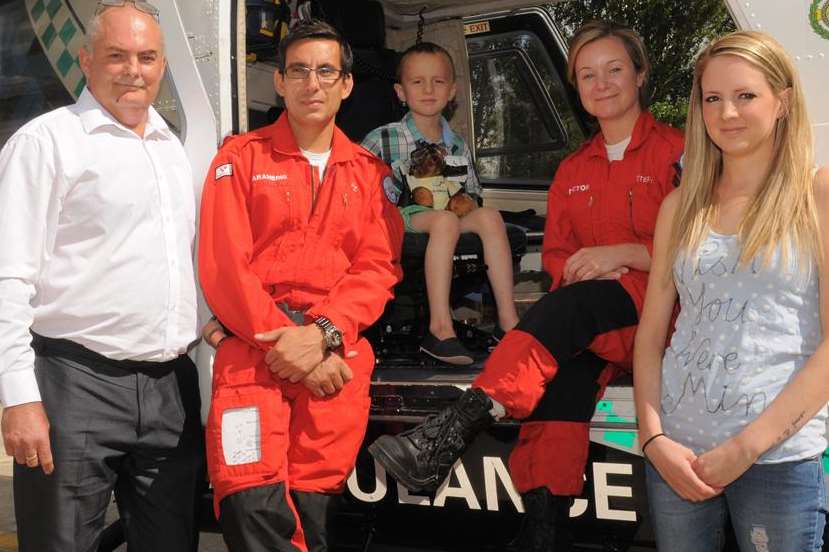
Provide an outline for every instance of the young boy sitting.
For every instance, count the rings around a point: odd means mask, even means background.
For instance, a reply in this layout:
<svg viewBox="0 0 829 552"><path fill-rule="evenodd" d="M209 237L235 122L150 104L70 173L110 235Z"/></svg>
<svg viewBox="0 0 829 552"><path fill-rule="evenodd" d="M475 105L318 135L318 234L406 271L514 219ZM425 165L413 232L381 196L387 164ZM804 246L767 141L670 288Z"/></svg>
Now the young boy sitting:
<svg viewBox="0 0 829 552"><path fill-rule="evenodd" d="M497 210L485 207L476 208L480 190L468 146L460 136L454 133L441 113L456 94L455 70L451 55L441 46L428 42L421 42L407 49L402 56L398 68L398 82L395 87L398 97L409 109L403 120L372 130L361 144L391 166L399 190L386 191L392 195L402 193L412 198L411 204L400 208L408 232L428 232L429 238L425 256L425 271L430 313L429 331L421 345L421 351L444 362L461 365L470 364L475 360L455 335L449 304L453 254L460 233L473 232L479 235L483 244L487 273L497 307L498 325L494 334L498 338L514 327L518 320L513 300L513 276L510 249L503 221ZM434 158L435 150L440 152L442 166L437 179L417 176L423 169L420 157ZM441 195L449 194L447 203L439 199Z"/></svg>

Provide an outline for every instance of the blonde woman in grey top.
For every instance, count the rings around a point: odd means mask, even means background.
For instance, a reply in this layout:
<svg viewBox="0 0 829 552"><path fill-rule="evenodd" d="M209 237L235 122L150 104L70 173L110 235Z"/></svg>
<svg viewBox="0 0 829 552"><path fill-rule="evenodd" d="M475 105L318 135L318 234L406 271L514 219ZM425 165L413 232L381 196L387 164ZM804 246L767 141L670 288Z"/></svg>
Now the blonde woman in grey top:
<svg viewBox="0 0 829 552"><path fill-rule="evenodd" d="M647 460L647 488L658 548L674 552L720 550L726 513L731 517L740 550L821 551L827 498L820 455L827 445L824 434L829 387L829 344L821 324L829 318L829 274L826 260L829 241L829 169L814 170L811 129L800 84L791 59L773 38L758 32L736 32L713 42L697 59L686 131L685 171L680 188L665 199L658 217L649 285L635 346L634 375L641 448ZM677 298L681 309L669 346L665 346Z"/></svg>

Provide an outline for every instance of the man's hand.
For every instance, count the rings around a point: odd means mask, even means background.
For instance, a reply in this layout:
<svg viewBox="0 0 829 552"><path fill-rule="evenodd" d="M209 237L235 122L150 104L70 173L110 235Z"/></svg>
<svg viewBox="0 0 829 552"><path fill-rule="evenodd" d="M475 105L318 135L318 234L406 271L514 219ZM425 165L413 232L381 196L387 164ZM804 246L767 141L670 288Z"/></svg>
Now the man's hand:
<svg viewBox="0 0 829 552"><path fill-rule="evenodd" d="M347 383L353 378L353 374L350 368L340 355L332 352L309 374L301 381L316 397L324 397L336 393ZM353 358L357 356L357 351L350 351L346 358Z"/></svg>
<svg viewBox="0 0 829 552"><path fill-rule="evenodd" d="M601 278L606 275L615 275L624 265L621 247L612 245L608 246L584 247L569 257L565 263L563 274L563 283L566 285L581 281Z"/></svg>
<svg viewBox="0 0 829 552"><path fill-rule="evenodd" d="M253 336L259 341L275 343L265 356L265 361L271 371L279 377L295 383L303 379L317 367L323 360L326 349L322 330L314 324L310 324L303 326L291 326L281 328Z"/></svg>
<svg viewBox="0 0 829 552"><path fill-rule="evenodd" d="M5 408L2 415L2 431L6 453L15 458L16 463L34 468L40 465L44 473L48 475L52 473L54 468L49 436L49 422L41 402L33 402Z"/></svg>
<svg viewBox="0 0 829 552"><path fill-rule="evenodd" d="M223 328L216 318L211 318L205 325L202 330L202 339L208 344L215 349L218 347L222 340L228 337Z"/></svg>

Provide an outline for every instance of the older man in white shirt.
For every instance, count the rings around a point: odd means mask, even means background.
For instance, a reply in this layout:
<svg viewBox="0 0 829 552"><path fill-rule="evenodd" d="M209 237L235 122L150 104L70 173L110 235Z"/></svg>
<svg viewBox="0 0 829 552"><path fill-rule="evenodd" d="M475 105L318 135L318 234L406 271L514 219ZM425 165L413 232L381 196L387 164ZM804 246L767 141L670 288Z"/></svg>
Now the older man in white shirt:
<svg viewBox="0 0 829 552"><path fill-rule="evenodd" d="M196 293L192 262L196 194L184 149L152 106L166 67L157 9L144 1L102 0L88 30L88 42L79 59L88 84L76 103L33 119L10 138L0 154L0 341L0 402L3 406L2 429L6 451L15 457L14 490L20 552L96 551L111 493L115 492L131 552L185 551L193 548L195 486L199 479L202 444L196 372L185 353L197 337Z"/></svg>

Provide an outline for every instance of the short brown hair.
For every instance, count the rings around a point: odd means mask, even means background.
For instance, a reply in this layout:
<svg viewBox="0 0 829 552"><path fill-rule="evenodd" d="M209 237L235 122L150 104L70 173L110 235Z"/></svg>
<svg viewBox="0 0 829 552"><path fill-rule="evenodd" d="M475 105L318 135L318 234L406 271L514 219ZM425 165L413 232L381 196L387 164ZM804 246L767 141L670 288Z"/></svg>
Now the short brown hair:
<svg viewBox="0 0 829 552"><path fill-rule="evenodd" d="M632 29L610 21L590 21L577 30L570 41L568 56L567 76L570 83L577 88L576 75L576 58L583 47L597 40L607 37L615 37L621 41L637 73L643 74L643 84L639 90L639 99L640 107L645 108L649 105L649 100L647 88L650 71L650 64L646 47L640 35Z"/></svg>
<svg viewBox="0 0 829 552"><path fill-rule="evenodd" d="M449 52L443 47L432 42L425 41L414 44L403 52L398 63L396 75L397 81L401 81L404 65L407 59L413 55L418 54L433 54L445 56L450 66L453 80L457 77L453 60Z"/></svg>
<svg viewBox="0 0 829 552"><path fill-rule="evenodd" d="M302 21L293 26L285 36L280 40L277 53L277 65L280 73L284 74L287 51L291 45L302 40L311 39L336 41L340 45L341 70L343 75L351 75L353 63L353 55L351 47L341 34L331 25L323 21L312 19L306 21Z"/></svg>

